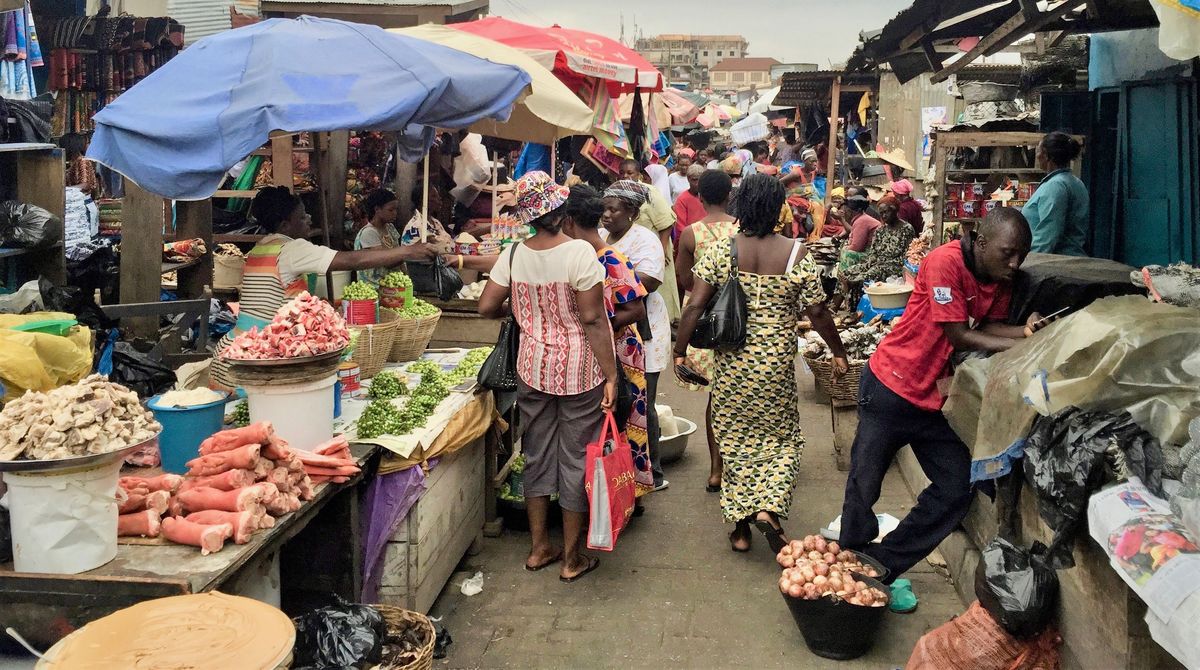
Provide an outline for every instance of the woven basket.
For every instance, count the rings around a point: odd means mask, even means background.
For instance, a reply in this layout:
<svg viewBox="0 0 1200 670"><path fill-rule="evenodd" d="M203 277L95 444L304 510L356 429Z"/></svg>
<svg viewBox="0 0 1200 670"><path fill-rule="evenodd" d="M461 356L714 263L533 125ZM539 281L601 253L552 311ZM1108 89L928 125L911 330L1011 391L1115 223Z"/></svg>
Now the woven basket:
<svg viewBox="0 0 1200 670"><path fill-rule="evenodd" d="M434 332L442 314L440 310L435 314L414 319L399 319L395 337L388 360L392 362L405 362L417 360L425 350L433 336Z"/></svg>
<svg viewBox="0 0 1200 670"><path fill-rule="evenodd" d="M846 375L835 381L833 377L833 365L831 360L815 359L805 355L804 361L812 372L822 391L832 399L851 402L857 402L862 371L866 364L865 360L853 360L849 362L849 369Z"/></svg>
<svg viewBox="0 0 1200 670"><path fill-rule="evenodd" d="M379 670L431 670L436 637L436 633L432 624L425 615L397 607L378 604L370 605L380 612L386 624L389 636L398 636L401 630L413 624L425 630L427 641L419 651L417 659L406 665L393 665L386 661L375 667Z"/></svg>
<svg viewBox="0 0 1200 670"><path fill-rule="evenodd" d="M361 379L371 378L383 368L387 361L396 336L397 327L401 321L395 313L388 310L380 310L380 323L368 326L350 326L359 333L356 347L351 359L361 367Z"/></svg>

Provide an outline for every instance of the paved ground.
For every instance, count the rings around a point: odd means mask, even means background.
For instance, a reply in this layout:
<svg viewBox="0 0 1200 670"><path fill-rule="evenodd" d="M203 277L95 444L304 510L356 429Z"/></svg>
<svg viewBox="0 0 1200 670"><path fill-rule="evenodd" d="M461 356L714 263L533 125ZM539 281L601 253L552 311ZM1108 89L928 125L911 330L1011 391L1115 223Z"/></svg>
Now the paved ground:
<svg viewBox="0 0 1200 670"><path fill-rule="evenodd" d="M455 575L431 613L442 618L454 638L449 657L440 663L447 668L715 668L902 668L919 636L964 610L950 582L924 563L909 575L923 603L914 615L889 615L871 654L853 662L834 662L809 653L777 589L778 569L762 537L756 533L754 550L747 554L731 553L714 494L704 492L708 461L702 432L696 433L683 460L666 469L671 488L651 496L646 514L622 535L615 553L602 555L602 567L576 584L561 584L554 569L532 574L521 569L528 549L528 534L513 532L486 541L483 553L464 561L462 570L485 572L484 592L471 598L460 595L457 585L465 575ZM813 532L839 514L845 477L834 465L828 410L801 391L802 419L808 442L791 517L784 527L797 537ZM680 415L696 421L703 419L704 397L664 383L664 399ZM903 516L913 499L894 469L877 510ZM811 381L806 375L800 387L811 392Z"/></svg>

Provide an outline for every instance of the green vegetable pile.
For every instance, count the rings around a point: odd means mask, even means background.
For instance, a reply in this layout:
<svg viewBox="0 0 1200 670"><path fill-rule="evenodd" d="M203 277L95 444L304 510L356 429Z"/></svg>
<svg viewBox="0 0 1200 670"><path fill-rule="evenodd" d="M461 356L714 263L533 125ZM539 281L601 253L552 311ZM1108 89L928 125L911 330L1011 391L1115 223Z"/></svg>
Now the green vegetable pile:
<svg viewBox="0 0 1200 670"><path fill-rule="evenodd" d="M249 425L250 419L248 404L244 399L236 404L231 415L231 422L234 427L244 427Z"/></svg>
<svg viewBox="0 0 1200 670"><path fill-rule="evenodd" d="M390 310L397 314L401 319L414 319L438 314L440 310L431 304L419 298L413 298L412 300L408 300L402 310Z"/></svg>
<svg viewBox="0 0 1200 670"><path fill-rule="evenodd" d="M344 300L377 300L379 296L377 290L369 284L361 281L356 281L349 284L344 288L342 296Z"/></svg>
<svg viewBox="0 0 1200 670"><path fill-rule="evenodd" d="M407 394L408 391L406 381L401 379L394 371L386 370L379 373L371 380L369 392L369 396L373 399L378 399L387 400Z"/></svg>
<svg viewBox="0 0 1200 670"><path fill-rule="evenodd" d="M450 393L449 389L466 379L475 376L492 348L486 347L470 351L452 371L444 374L438 364L428 360L419 360L409 365L406 372L410 374L420 374L420 381L409 397L403 408L396 408L390 398L398 396L390 396L386 399L376 394L376 385L384 378L381 394L385 394L392 383L387 377L395 378L395 383L404 389L404 384L389 371L381 372L373 378L371 385L371 397L375 398L364 410L358 421L357 434L359 438L370 439L383 435L403 435L423 426L436 408Z"/></svg>
<svg viewBox="0 0 1200 670"><path fill-rule="evenodd" d="M391 288L408 288L412 286L412 281L407 275L401 272L389 272L380 282L380 287Z"/></svg>

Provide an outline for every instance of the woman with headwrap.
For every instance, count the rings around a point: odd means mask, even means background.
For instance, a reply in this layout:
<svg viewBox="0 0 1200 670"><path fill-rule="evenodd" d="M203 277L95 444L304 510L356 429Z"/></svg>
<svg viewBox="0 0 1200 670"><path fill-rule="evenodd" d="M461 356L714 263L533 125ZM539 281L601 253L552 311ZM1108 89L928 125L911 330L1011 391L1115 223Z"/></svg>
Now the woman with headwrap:
<svg viewBox="0 0 1200 670"><path fill-rule="evenodd" d="M650 164L645 167L644 173L649 179L650 185L657 189L664 197L669 199L671 195L670 178L668 169L665 166L657 164Z"/></svg>
<svg viewBox="0 0 1200 670"><path fill-rule="evenodd" d="M908 178L890 183L891 190L899 205L898 215L901 220L905 221L911 225L916 234L920 234L924 227L923 209L920 203L912 197L914 186Z"/></svg>
<svg viewBox="0 0 1200 670"><path fill-rule="evenodd" d="M660 373L668 367L671 342L671 328L664 294L668 270L659 240L646 228L635 224L642 209L648 206L648 200L652 195L650 187L634 180L620 180L611 185L604 193L604 213L600 221L607 233L606 242L632 262L637 276L649 294L646 298L647 319L638 328L644 342L646 379L647 427L655 490L665 489L668 485L663 475L657 452L661 435L655 404Z"/></svg>
<svg viewBox="0 0 1200 670"><path fill-rule="evenodd" d="M561 561L560 580L571 583L595 569L600 561L582 552L588 523L589 500L585 491L586 445L599 435L606 411L615 405L618 376L611 329L604 304L604 271L596 261L595 251L587 242L572 239L561 232L569 190L556 184L547 173L534 170L516 182L517 214L522 223L534 227L535 235L502 251L479 301L479 313L486 318L500 318L511 313L522 331L517 359L517 401L523 426L524 482L532 545L525 562L526 570L537 571ZM563 549L553 546L547 527L550 496L557 494L563 513Z"/></svg>
<svg viewBox="0 0 1200 670"><path fill-rule="evenodd" d="M882 224L875 232L865 257L858 262L846 268L839 274L846 282L859 283L870 281L884 281L892 276L902 275L904 258L908 248L915 236L912 226L898 216L900 204L895 197L887 196L877 202L876 206L882 219Z"/></svg>
<svg viewBox="0 0 1200 670"><path fill-rule="evenodd" d="M800 425L794 369L797 350L796 325L804 312L833 352L834 369L839 376L849 369L845 350L827 307L817 267L801 241L788 240L774 233L778 213L787 193L778 180L761 174L746 179L737 193L740 231L735 237L717 240L702 253L694 269L693 296L680 323L674 354L676 366L688 364L686 346L705 307L735 270L747 296L747 340L741 349L717 352L717 366L712 391L713 426L723 463L719 497L725 522L736 524L729 538L733 551L749 552L751 523L761 530L776 553L787 541L779 521L789 515L805 439ZM731 257L736 249L736 271Z"/></svg>
<svg viewBox="0 0 1200 670"><path fill-rule="evenodd" d="M658 237L666 266L669 272L660 293L666 304L668 317L673 322L679 318L681 309L680 298L674 276L674 247L672 238L676 219L668 198L663 196L659 188L651 186L648 190L648 200L640 209L634 223L649 230ZM652 179L648 170L659 166L652 164L643 169L637 161L627 160L621 163L620 178L640 183L645 185Z"/></svg>

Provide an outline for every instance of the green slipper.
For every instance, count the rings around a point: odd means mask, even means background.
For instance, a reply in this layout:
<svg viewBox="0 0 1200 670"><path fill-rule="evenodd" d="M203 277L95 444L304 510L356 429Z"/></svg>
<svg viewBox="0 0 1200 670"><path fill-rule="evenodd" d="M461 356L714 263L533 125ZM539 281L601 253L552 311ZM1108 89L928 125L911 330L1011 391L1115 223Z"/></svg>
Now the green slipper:
<svg viewBox="0 0 1200 670"><path fill-rule="evenodd" d="M892 612L903 614L910 613L916 610L918 605L918 599L913 591L910 580L904 579L897 579L891 585L891 600L889 608Z"/></svg>

